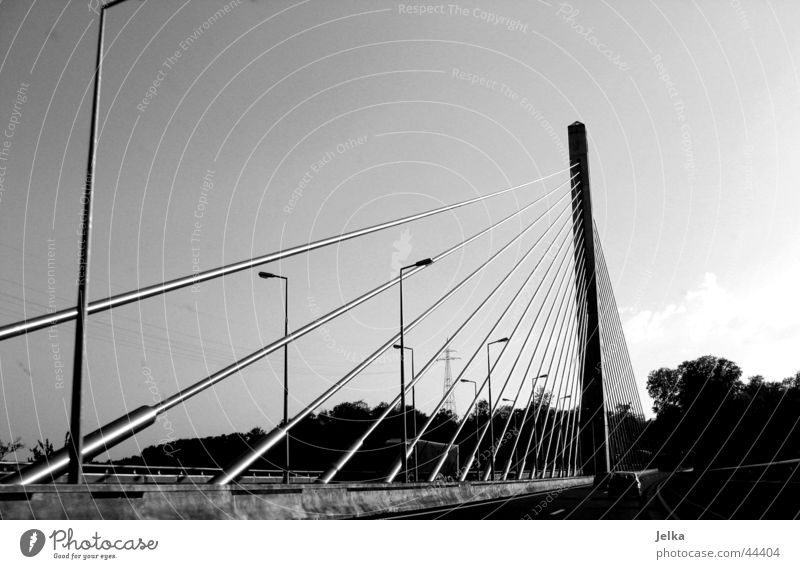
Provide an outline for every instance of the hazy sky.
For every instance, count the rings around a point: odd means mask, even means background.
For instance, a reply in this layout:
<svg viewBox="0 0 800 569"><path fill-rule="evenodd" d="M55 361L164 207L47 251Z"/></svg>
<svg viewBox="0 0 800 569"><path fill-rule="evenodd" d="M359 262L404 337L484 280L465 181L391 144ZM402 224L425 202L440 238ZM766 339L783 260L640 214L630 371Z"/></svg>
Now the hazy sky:
<svg viewBox="0 0 800 569"><path fill-rule="evenodd" d="M799 370L800 312L797 301L800 196L791 169L800 152L799 42L787 23L800 19L800 5L792 1L491 1L426 5L376 1L129 1L108 11L92 248L91 298L98 298L471 197L559 172L566 167L566 127L577 119L587 124L595 213L641 392L649 371L708 353L730 358L752 373L777 381ZM85 168L98 19L85 2L2 0L0 9L0 303L3 323L74 305L78 218ZM282 335L281 285L245 272L91 318L85 420L88 429L170 394ZM398 263L435 255L564 182L564 174L510 196L267 267L290 277L292 329L389 279ZM68 422L72 325L0 344L0 439L19 435L27 445L44 436L61 441ZM121 456L168 436L206 435L273 425L280 414L281 354L274 355L198 397L117 451ZM290 353L293 413L397 330L397 298L395 290L296 343ZM476 267L534 218L532 212L410 280L406 289L409 320ZM525 242L407 339L421 365L531 244ZM372 404L395 396L397 380L396 354L390 354L330 402L363 398ZM453 346L467 358L503 306L502 298ZM417 390L418 406L430 410L441 395L443 367L438 363ZM486 366L481 357L465 376L479 379ZM459 409L466 406L471 386L456 395Z"/></svg>

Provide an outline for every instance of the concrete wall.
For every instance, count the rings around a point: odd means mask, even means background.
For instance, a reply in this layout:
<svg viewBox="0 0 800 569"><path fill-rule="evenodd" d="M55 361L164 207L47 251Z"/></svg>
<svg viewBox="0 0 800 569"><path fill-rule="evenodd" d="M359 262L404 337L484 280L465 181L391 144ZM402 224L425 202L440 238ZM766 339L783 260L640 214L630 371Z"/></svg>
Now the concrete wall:
<svg viewBox="0 0 800 569"><path fill-rule="evenodd" d="M563 479L497 483L377 484L306 484L294 485L272 484L252 484L221 486L183 484L169 485L134 485L92 484L75 487L63 484L16 486L0 486L0 518L5 519L325 519L371 516L392 512L411 511L516 495L547 491L592 483L589 476Z"/></svg>

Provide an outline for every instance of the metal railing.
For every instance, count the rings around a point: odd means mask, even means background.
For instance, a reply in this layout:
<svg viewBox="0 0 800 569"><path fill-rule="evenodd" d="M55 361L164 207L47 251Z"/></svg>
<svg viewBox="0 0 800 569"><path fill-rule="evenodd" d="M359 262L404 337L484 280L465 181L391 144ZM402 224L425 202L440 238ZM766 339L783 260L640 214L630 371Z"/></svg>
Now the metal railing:
<svg viewBox="0 0 800 569"><path fill-rule="evenodd" d="M178 466L159 466L144 464L107 464L90 462L83 464L83 474L87 483L115 483L119 482L136 483L206 483L223 471L222 467ZM242 478L251 483L281 483L285 471L278 469L254 469L243 472ZM289 471L290 481L294 483L303 482L313 482L322 474L321 470L293 470ZM31 462L7 462L0 462L0 474L14 474L32 465Z"/></svg>

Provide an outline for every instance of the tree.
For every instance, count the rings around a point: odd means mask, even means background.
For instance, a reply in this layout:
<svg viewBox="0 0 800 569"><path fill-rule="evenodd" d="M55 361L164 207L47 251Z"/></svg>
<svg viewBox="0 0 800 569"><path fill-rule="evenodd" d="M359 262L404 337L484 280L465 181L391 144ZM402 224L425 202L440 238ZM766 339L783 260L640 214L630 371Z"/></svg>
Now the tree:
<svg viewBox="0 0 800 569"><path fill-rule="evenodd" d="M248 444L252 445L256 443L261 439L266 436L267 433L260 427L256 426L244 435L244 439Z"/></svg>
<svg viewBox="0 0 800 569"><path fill-rule="evenodd" d="M678 369L680 376L680 402L683 408L687 409L701 401L710 404L720 404L731 397L735 398L744 387L740 380L742 371L735 363L729 360L712 356L704 356L693 360L683 362Z"/></svg>
<svg viewBox="0 0 800 569"><path fill-rule="evenodd" d="M451 410L445 409L440 409L434 417L425 438L432 441L444 443L449 442L457 427L458 423L458 418Z"/></svg>
<svg viewBox="0 0 800 569"><path fill-rule="evenodd" d="M654 401L654 411L659 414L676 410L684 414L700 403L718 405L731 396L735 397L745 388L740 381L741 369L734 363L729 360L712 356L703 356L694 360L685 361L679 365L677 369L661 368L652 372L648 376L647 386L648 392Z"/></svg>
<svg viewBox="0 0 800 569"><path fill-rule="evenodd" d="M648 393L653 400L653 411L659 415L665 412L679 408L679 386L680 376L678 370L666 368L661 368L651 372L648 376L647 385Z"/></svg>
<svg viewBox="0 0 800 569"><path fill-rule="evenodd" d="M800 389L800 370L792 376L784 379L780 384L786 389Z"/></svg>
<svg viewBox="0 0 800 569"><path fill-rule="evenodd" d="M538 409L539 407L546 408L550 406L551 401L553 397L552 392L545 392L545 386L540 386L536 391L533 402L534 407Z"/></svg>
<svg viewBox="0 0 800 569"><path fill-rule="evenodd" d="M353 402L345 402L337 404L328 414L330 416L338 419L357 420L367 420L370 416L370 408L368 404L362 400L360 400Z"/></svg>
<svg viewBox="0 0 800 569"><path fill-rule="evenodd" d="M28 448L31 452L30 460L34 462L39 460L53 453L54 451L54 446L47 437L44 441L38 440L35 446Z"/></svg>
<svg viewBox="0 0 800 569"><path fill-rule="evenodd" d="M800 456L800 430L796 410L800 402L800 372L780 382L771 382L759 375L750 376L746 382L741 379L742 371L733 361L713 356L703 356L681 363L676 369L662 368L653 371L648 375L647 389L653 400L657 417L647 428L647 438L653 449L660 453L659 460L673 465L712 465L719 466L765 462Z"/></svg>
<svg viewBox="0 0 800 569"><path fill-rule="evenodd" d="M7 455L13 453L18 450L25 447L18 438L8 443L4 443L1 439L0 442L0 461Z"/></svg>
<svg viewBox="0 0 800 569"><path fill-rule="evenodd" d="M488 401L484 399L480 399L476 404L473 409L473 416L484 418L488 416L489 412L489 408Z"/></svg>

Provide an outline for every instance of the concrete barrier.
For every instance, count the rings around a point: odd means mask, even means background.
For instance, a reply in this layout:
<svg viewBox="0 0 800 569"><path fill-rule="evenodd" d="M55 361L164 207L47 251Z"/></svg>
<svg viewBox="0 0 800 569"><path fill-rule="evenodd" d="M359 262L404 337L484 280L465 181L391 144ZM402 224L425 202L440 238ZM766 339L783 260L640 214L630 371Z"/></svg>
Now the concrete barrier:
<svg viewBox="0 0 800 569"><path fill-rule="evenodd" d="M406 484L361 483L324 485L318 484L251 484L219 486L206 485L92 484L77 486L62 484L15 486L0 486L0 519L323 519L352 518L399 512L407 512L483 500L549 491L590 484L591 476L560 479L490 483L486 482L454 482Z"/></svg>

